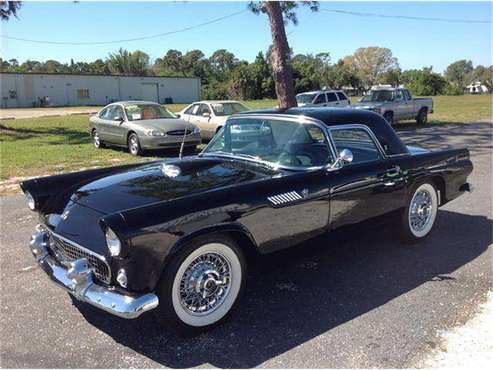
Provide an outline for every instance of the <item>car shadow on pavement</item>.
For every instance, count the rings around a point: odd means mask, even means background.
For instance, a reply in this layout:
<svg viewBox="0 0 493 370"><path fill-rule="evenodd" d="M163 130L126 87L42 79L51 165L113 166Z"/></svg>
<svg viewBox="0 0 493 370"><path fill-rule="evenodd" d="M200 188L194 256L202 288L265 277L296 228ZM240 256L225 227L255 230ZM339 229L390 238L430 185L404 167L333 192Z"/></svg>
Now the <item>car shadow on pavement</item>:
<svg viewBox="0 0 493 370"><path fill-rule="evenodd" d="M356 225L304 243L288 250L258 258L250 268L246 292L238 308L225 323L211 331L192 337L182 337L160 328L150 312L135 320L125 320L114 317L85 304L75 303L79 310L90 323L120 343L164 366L181 368L208 365L224 368L247 368L256 366L358 317L426 283L450 284L451 273L485 252L491 243L493 223L484 216L474 216L441 210L433 233L425 240L416 245L401 244L391 227L378 221Z"/></svg>

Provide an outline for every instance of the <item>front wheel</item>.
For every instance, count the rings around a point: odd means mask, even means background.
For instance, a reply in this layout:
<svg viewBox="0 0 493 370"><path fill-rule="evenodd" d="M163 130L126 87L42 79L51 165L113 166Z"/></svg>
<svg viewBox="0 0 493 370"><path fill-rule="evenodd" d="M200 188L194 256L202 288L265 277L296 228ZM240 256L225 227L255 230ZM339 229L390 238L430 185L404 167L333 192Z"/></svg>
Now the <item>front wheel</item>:
<svg viewBox="0 0 493 370"><path fill-rule="evenodd" d="M416 119L417 124L422 125L426 124L427 123L428 115L427 109L421 109Z"/></svg>
<svg viewBox="0 0 493 370"><path fill-rule="evenodd" d="M401 234L405 242L416 242L426 237L432 230L438 211L438 198L436 189L432 182L424 181L415 186L408 201L406 208L402 215L401 224Z"/></svg>
<svg viewBox="0 0 493 370"><path fill-rule="evenodd" d="M100 138L99 134L96 129L93 129L92 131L92 135L93 143L95 148L100 149L104 147L103 141Z"/></svg>
<svg viewBox="0 0 493 370"><path fill-rule="evenodd" d="M246 275L246 267L244 255L241 250L233 240L224 236L216 236L198 239L183 247L166 268L157 290L160 303L155 313L157 319L163 327L170 328L180 332L204 331L209 329L223 321L235 306L245 285Z"/></svg>
<svg viewBox="0 0 493 370"><path fill-rule="evenodd" d="M138 136L134 133L131 133L128 138L128 149L130 153L131 154L135 156L141 155L142 154L142 150Z"/></svg>

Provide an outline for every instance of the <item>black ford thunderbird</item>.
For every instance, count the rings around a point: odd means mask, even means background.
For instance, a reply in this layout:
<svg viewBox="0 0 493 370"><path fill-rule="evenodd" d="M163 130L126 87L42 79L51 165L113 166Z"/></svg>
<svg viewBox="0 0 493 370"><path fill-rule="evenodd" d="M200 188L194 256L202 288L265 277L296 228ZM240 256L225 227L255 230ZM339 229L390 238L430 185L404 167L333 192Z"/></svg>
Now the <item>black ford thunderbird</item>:
<svg viewBox="0 0 493 370"><path fill-rule="evenodd" d="M431 232L439 207L472 189L466 179L473 169L467 148L432 152L405 146L385 120L374 112L345 109L315 108L294 108L286 111L268 110L234 115L198 156L79 172L29 180L21 184L30 208L40 213L40 222L30 244L35 259L52 280L76 298L123 318L134 318L152 309L162 325L188 330L209 328L224 319L238 300L246 281L246 255L252 253L263 254L286 248L339 227L390 213L400 215L394 226L406 241L417 242Z"/></svg>

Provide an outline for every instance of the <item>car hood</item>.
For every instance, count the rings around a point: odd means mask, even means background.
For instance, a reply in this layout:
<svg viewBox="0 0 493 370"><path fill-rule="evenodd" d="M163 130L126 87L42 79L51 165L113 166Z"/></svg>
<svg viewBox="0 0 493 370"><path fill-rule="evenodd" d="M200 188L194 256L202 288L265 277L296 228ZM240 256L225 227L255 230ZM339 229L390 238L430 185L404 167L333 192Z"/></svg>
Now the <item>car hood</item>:
<svg viewBox="0 0 493 370"><path fill-rule="evenodd" d="M137 121L132 121L140 126L145 129L154 129L163 131L184 130L187 126L190 128L196 128L193 124L187 122L181 119L176 118L170 118L166 119L157 119Z"/></svg>
<svg viewBox="0 0 493 370"><path fill-rule="evenodd" d="M224 159L195 157L189 157L182 160L155 162L98 179L83 186L74 192L71 197L71 201L105 214L116 213L128 209L165 201L169 201L197 193L211 190L226 186L253 181L272 176L273 172L266 168L244 161ZM164 164L172 164L180 168L181 172L177 177L166 176L162 169Z"/></svg>

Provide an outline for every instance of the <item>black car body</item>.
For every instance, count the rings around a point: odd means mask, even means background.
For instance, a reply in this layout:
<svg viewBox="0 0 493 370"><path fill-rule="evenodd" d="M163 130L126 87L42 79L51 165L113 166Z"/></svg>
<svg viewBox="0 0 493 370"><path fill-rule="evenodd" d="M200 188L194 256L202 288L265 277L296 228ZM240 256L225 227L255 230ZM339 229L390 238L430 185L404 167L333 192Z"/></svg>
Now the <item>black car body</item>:
<svg viewBox="0 0 493 370"><path fill-rule="evenodd" d="M418 221L430 215L433 198L437 208L472 188L466 180L472 169L468 149L456 149L433 152L406 147L385 120L379 114L361 110L318 108L294 108L286 111L272 110L251 112L231 117L223 129L222 138L213 140L200 156L85 171L29 180L20 184L33 208L40 213L40 225L32 240L31 247L38 262L56 282L78 298L119 316L131 318L162 305L172 298L164 296L160 287L170 266L194 241L214 235L225 235L245 253L268 253L295 245L305 240L339 227L396 211L415 216ZM258 157L214 151L214 145L225 146L227 141L238 144L231 135L244 131L251 135L255 125L263 122L258 135L274 135L276 120L302 125L312 137L309 144L285 141L294 154L288 153L283 165L276 166ZM416 206L416 187L425 184L436 190L436 194ZM110 251L106 234L109 229L121 243L119 252L114 256ZM341 145L350 147L355 160L340 157ZM211 279L208 289L217 289L221 281L208 275L199 276ZM409 234L409 224L405 231L411 239L420 239L421 233ZM237 129L243 122L248 122L245 130ZM304 159L308 165L299 166ZM123 270L125 277L120 279Z"/></svg>

